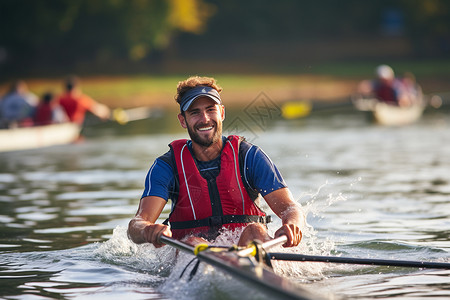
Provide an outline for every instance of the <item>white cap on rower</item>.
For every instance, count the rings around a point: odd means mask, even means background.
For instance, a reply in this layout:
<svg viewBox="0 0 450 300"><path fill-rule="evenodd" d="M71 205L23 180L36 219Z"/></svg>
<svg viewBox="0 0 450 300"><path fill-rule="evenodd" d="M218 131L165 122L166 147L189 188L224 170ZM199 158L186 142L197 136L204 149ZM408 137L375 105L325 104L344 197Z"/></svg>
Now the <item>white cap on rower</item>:
<svg viewBox="0 0 450 300"><path fill-rule="evenodd" d="M378 78L389 80L394 78L394 72L392 68L387 65L381 65L376 68L376 74Z"/></svg>

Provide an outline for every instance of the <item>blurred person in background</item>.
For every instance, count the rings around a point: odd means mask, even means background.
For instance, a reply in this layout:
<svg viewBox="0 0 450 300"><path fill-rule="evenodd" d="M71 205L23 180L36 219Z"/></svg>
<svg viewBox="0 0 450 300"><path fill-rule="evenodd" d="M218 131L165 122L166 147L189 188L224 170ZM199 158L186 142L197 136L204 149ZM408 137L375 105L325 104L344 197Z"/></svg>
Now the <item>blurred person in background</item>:
<svg viewBox="0 0 450 300"><path fill-rule="evenodd" d="M41 125L47 125L51 124L68 122L69 120L67 116L62 107L57 104L55 100L54 94L50 92L46 92L42 97L35 111L34 118L34 125L40 126Z"/></svg>
<svg viewBox="0 0 450 300"><path fill-rule="evenodd" d="M57 101L59 105L63 108L69 119L72 122L82 125L84 121L87 110L102 120L108 120L111 114L110 110L107 106L96 101L87 95L83 93L80 87L80 83L79 79L75 76L69 76L65 81L65 92L59 97Z"/></svg>
<svg viewBox="0 0 450 300"><path fill-rule="evenodd" d="M1 99L0 106L0 127L3 128L25 127L34 125L32 118L36 106L38 102L38 98L28 90L27 84L22 80L17 80L12 84L8 93Z"/></svg>
<svg viewBox="0 0 450 300"><path fill-rule="evenodd" d="M365 95L371 95L376 98L380 101L393 105L403 106L407 106L411 104L410 100L407 96L406 90L402 80L396 78L393 70L390 66L386 65L381 65L376 68L375 72L376 78L370 81L367 80L362 82L359 87L359 92Z"/></svg>
<svg viewBox="0 0 450 300"><path fill-rule="evenodd" d="M421 86L417 83L416 79L413 73L409 72L405 72L402 79L402 82L404 86L405 92L405 97L406 97L409 104L420 104L423 100L423 94Z"/></svg>

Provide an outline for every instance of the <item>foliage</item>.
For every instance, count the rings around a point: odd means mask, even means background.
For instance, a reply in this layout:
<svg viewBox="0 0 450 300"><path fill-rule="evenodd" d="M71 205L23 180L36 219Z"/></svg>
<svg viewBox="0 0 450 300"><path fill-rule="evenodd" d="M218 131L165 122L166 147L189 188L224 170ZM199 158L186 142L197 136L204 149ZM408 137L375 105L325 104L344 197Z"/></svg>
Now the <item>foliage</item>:
<svg viewBox="0 0 450 300"><path fill-rule="evenodd" d="M0 5L0 25L2 29L0 44L4 54L4 60L9 59L15 62L29 65L37 61L43 61L62 64L70 64L75 61L100 62L108 63L113 59L120 58L134 60L142 60L154 51L158 51L167 47L174 35L178 32L187 32L198 34L204 30L207 21L214 12L214 7L199 0L40 0L1 0Z"/></svg>
<svg viewBox="0 0 450 300"><path fill-rule="evenodd" d="M4 74L8 72L23 72L34 69L45 70L78 69L112 69L122 72L131 66L156 66L165 60L176 59L192 59L196 53L197 58L215 60L229 57L243 60L256 54L264 47L274 47L276 55L290 60L289 51L297 56L297 49L290 46L315 40L325 41L345 41L349 39L376 39L380 37L401 38L412 48L412 53L418 57L448 57L450 52L450 0L387 0L371 1L349 0L319 0L315 1L297 0L246 0L80 0L0 0L0 70ZM299 54L304 57L311 55L320 56L322 51L333 51L323 48Z"/></svg>

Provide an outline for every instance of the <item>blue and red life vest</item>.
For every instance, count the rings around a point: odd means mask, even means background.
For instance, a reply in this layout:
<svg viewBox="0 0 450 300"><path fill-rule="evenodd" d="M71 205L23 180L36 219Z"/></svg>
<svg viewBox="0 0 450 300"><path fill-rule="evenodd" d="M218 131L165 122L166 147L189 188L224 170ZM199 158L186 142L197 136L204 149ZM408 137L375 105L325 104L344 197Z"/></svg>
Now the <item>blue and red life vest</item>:
<svg viewBox="0 0 450 300"><path fill-rule="evenodd" d="M232 229L245 226L249 223L256 222L265 223L269 221L264 212L258 208L247 192L242 181L239 163L239 146L242 139L238 136L229 136L226 140L220 158L220 170L217 177L205 179L200 173L186 140L176 140L170 144L172 155L176 165L176 176L178 181L179 191L178 197L173 205L169 220L173 237L179 239L187 235L196 235L214 239L218 234L219 229L223 228Z"/></svg>

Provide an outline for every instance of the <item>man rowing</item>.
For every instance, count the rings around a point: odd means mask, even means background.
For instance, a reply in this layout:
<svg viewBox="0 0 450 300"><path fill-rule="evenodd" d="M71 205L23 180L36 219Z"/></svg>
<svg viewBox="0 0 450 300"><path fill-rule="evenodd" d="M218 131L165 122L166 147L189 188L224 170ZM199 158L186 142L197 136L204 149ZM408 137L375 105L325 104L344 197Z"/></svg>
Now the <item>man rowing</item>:
<svg viewBox="0 0 450 300"><path fill-rule="evenodd" d="M408 77L402 79L396 77L392 68L387 65L380 65L375 69L376 78L373 80L365 80L360 83L357 90L366 97L372 95L379 101L392 105L400 106L404 107L409 106L416 100L416 94L418 91L415 82L413 82L412 78Z"/></svg>
<svg viewBox="0 0 450 300"><path fill-rule="evenodd" d="M261 196L277 216L281 218L282 226L275 232L274 237L287 236L285 247L297 246L302 238L302 230L305 221L301 207L296 203L277 168L265 153L258 147L247 142L241 136L231 135L227 137L222 136L222 123L225 117L225 109L220 96L222 89L213 78L194 76L178 83L175 99L180 106L178 117L181 126L188 131L191 140L175 140L169 145L170 150L155 160L147 174L144 191L135 217L129 222L128 233L130 239L136 243L151 243L156 247L164 246L159 239L163 235L186 241L192 244L206 240L213 241L223 230L235 230L241 234L237 245L245 246L253 240L266 241L271 239L267 230L267 224L271 219L259 207ZM173 202L168 221L162 224L156 223L169 198Z"/></svg>

